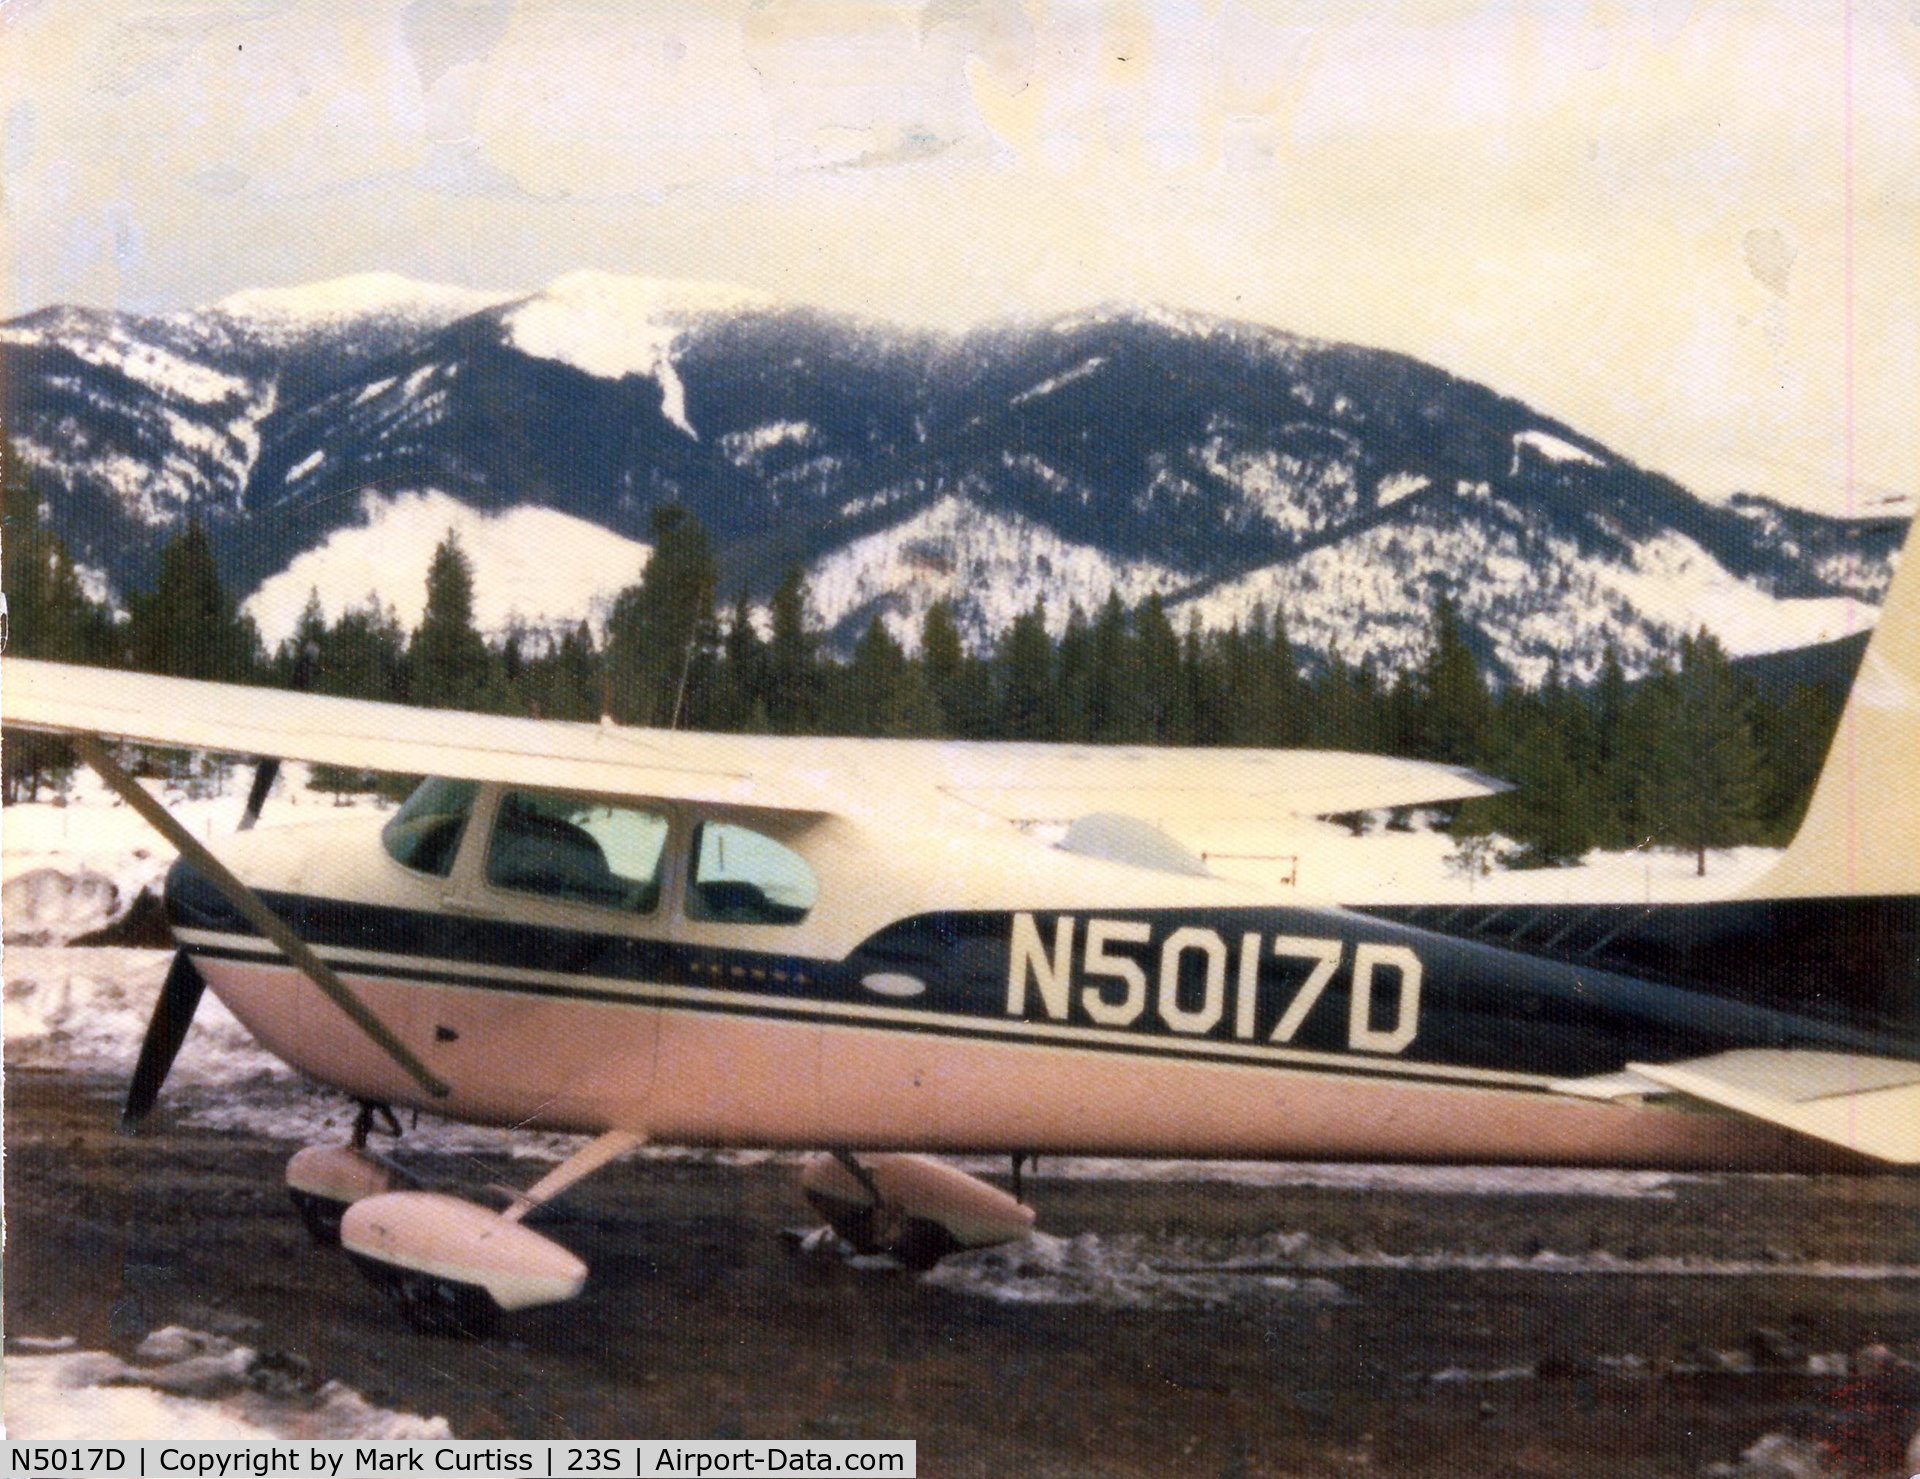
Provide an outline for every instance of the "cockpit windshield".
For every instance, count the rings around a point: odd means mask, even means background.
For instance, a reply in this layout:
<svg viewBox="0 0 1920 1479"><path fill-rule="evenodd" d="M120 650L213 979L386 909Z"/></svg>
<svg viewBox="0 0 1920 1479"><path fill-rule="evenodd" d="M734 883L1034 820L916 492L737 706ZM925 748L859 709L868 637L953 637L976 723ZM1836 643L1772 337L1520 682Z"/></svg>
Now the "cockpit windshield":
<svg viewBox="0 0 1920 1479"><path fill-rule="evenodd" d="M480 787L477 782L430 778L420 784L382 831L382 839L388 853L404 866L429 875L444 877L449 876Z"/></svg>

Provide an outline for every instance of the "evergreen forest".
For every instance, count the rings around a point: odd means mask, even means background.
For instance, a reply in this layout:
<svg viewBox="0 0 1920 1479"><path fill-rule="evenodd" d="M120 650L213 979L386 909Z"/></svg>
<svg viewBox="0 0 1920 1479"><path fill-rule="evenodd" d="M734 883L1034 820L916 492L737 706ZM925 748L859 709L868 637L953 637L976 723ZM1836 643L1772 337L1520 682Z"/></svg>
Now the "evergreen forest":
<svg viewBox="0 0 1920 1479"><path fill-rule="evenodd" d="M1681 638L1668 659L1631 682L1611 651L1594 683L1494 687L1483 673L1451 600L1434 599L1424 660L1400 674L1294 653L1282 610L1225 630L1177 629L1157 598L1058 615L1037 604L1014 619L984 651L969 651L946 604L928 608L910 649L876 616L846 656L824 647L801 571L791 570L761 609L742 591L723 597L707 533L687 510L666 504L652 514L653 559L612 605L600 636L585 621L558 633L514 628L490 638L476 627L473 566L452 533L433 554L422 620L412 631L374 597L328 621L315 595L291 637L270 653L221 580L205 529L191 521L161 551L152 588L130 594L120 614L93 598L17 463L7 458L2 583L10 602L10 651L20 655L421 705L694 730L1187 746L1311 747L1389 753L1470 766L1514 783L1513 791L1460 806L1447 823L1459 838L1510 838L1515 866L1572 863L1590 848L1669 847L1696 853L1742 843L1784 844L1798 825L1845 696L1830 683L1756 683L1703 631ZM73 759L60 739L8 731L3 762L8 803L62 783ZM375 788L378 778L319 766L312 783L337 792Z"/></svg>

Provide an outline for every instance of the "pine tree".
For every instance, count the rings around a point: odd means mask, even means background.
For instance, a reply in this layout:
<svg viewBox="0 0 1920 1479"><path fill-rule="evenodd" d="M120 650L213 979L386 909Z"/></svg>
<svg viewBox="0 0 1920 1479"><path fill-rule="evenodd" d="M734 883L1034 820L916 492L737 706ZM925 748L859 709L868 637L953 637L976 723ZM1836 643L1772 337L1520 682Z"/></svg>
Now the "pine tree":
<svg viewBox="0 0 1920 1479"><path fill-rule="evenodd" d="M920 669L909 662L902 646L892 635L882 618L876 613L859 641L843 676L847 697L844 720L852 733L883 737L926 737L938 733L939 717Z"/></svg>
<svg viewBox="0 0 1920 1479"><path fill-rule="evenodd" d="M1010 740L1045 740L1053 737L1053 648L1047 631L1044 601L1037 601L1033 607L1017 616L1003 637L995 658L998 699L997 737Z"/></svg>
<svg viewBox="0 0 1920 1479"><path fill-rule="evenodd" d="M415 631L408 655L409 697L414 704L434 708L480 709L493 694L491 655L475 624L472 562L460 546L456 532L451 529L432 557L426 581L426 603L420 626Z"/></svg>
<svg viewBox="0 0 1920 1479"><path fill-rule="evenodd" d="M129 660L135 669L174 676L234 682L251 682L261 674L263 659L258 633L252 619L239 613L237 603L220 581L206 528L196 519L161 549L154 588L133 598L127 628Z"/></svg>
<svg viewBox="0 0 1920 1479"><path fill-rule="evenodd" d="M277 685L297 689L317 687L317 666L322 661L328 629L324 610L315 587L310 587L309 597L296 621L294 630L277 646L270 665L270 680Z"/></svg>
<svg viewBox="0 0 1920 1479"><path fill-rule="evenodd" d="M1796 684L1785 697L1754 709L1754 740L1764 759L1762 781L1757 808L1760 839L1773 845L1786 846L1798 830L1836 731L1845 698L1820 686L1804 682Z"/></svg>
<svg viewBox="0 0 1920 1479"><path fill-rule="evenodd" d="M1410 754L1453 763L1468 763L1480 753L1489 716L1490 695L1472 651L1457 606L1448 594L1437 594L1432 608L1430 650L1411 686L1410 719L1413 733L1405 736Z"/></svg>
<svg viewBox="0 0 1920 1479"><path fill-rule="evenodd" d="M1522 849L1512 866L1563 866L1577 862L1593 843L1594 821L1590 808L1590 793L1577 767L1557 697L1550 687L1534 695L1509 689L1494 706L1490 721L1490 747L1485 764L1515 787L1501 795L1463 807L1453 830L1457 836L1486 827L1513 839Z"/></svg>
<svg viewBox="0 0 1920 1479"><path fill-rule="evenodd" d="M978 740L991 733L993 696L987 666L965 650L950 601L941 598L930 605L923 620L919 659L926 685L939 716L939 734Z"/></svg>
<svg viewBox="0 0 1920 1479"><path fill-rule="evenodd" d="M719 637L714 622L716 573L708 536L700 522L682 506L667 504L655 509L650 523L654 549L639 582L620 593L608 618L606 662L610 681L613 716L620 722L668 728L684 720L691 709L702 707L701 691L711 677L702 664L712 653Z"/></svg>
<svg viewBox="0 0 1920 1479"><path fill-rule="evenodd" d="M1184 687L1191 716L1190 742L1202 745L1224 745L1233 743L1235 720L1231 698L1231 682L1228 675L1229 661L1226 638L1217 635L1210 637L1202 634L1197 613L1191 613L1182 648ZM1230 635L1239 642L1237 627Z"/></svg>
<svg viewBox="0 0 1920 1479"><path fill-rule="evenodd" d="M1054 736L1063 741L1085 741L1091 739L1090 702L1092 683L1092 631L1085 614L1076 602L1070 605L1065 626L1055 652Z"/></svg>
<svg viewBox="0 0 1920 1479"><path fill-rule="evenodd" d="M1600 670L1588 695L1593 751L1593 809L1598 845L1613 848L1640 846L1647 838L1640 829L1634 797L1637 783L1633 758L1626 731L1629 709L1628 684L1616 644L1609 640L1603 653Z"/></svg>
<svg viewBox="0 0 1920 1479"><path fill-rule="evenodd" d="M1274 746L1292 746L1302 743L1305 732L1303 684L1297 658L1291 643L1283 615L1276 610L1272 616L1263 654L1266 675L1262 689L1271 694L1271 717L1265 728L1265 736L1259 743Z"/></svg>
<svg viewBox="0 0 1920 1479"><path fill-rule="evenodd" d="M370 592L360 605L347 609L319 640L320 654L312 684L318 692L398 703L406 698L406 638L396 612Z"/></svg>
<svg viewBox="0 0 1920 1479"><path fill-rule="evenodd" d="M0 586L8 595L8 646L17 655L67 662L108 663L118 659L119 634L107 609L87 596L63 540L42 522L39 498L24 468L12 457L10 446L0 439L0 487L4 488L4 535L0 537ZM24 797L35 800L43 783L63 786L76 761L70 743L59 736L8 730L4 744L4 798L9 804Z"/></svg>
<svg viewBox="0 0 1920 1479"><path fill-rule="evenodd" d="M1138 667L1138 656L1128 615L1117 592L1110 592L1092 626L1086 725L1091 739L1103 743L1138 743L1151 739L1151 708Z"/></svg>
<svg viewBox="0 0 1920 1479"><path fill-rule="evenodd" d="M522 685L529 712L539 717L576 721L594 720L600 712L600 668L592 633L585 620L563 631L547 651L529 660Z"/></svg>
<svg viewBox="0 0 1920 1479"><path fill-rule="evenodd" d="M1719 642L1703 628L1696 636L1684 640L1677 689L1677 720L1665 741L1676 761L1663 768L1669 785L1662 799L1669 838L1696 854L1698 874L1705 876L1707 850L1754 840L1761 790L1760 756L1751 736L1750 697L1742 688Z"/></svg>
<svg viewBox="0 0 1920 1479"><path fill-rule="evenodd" d="M1387 704L1371 666L1348 664L1337 651L1331 652L1326 666L1313 684L1305 706L1308 712L1307 739L1314 746L1372 753L1394 749L1389 740Z"/></svg>
<svg viewBox="0 0 1920 1479"><path fill-rule="evenodd" d="M771 634L766 653L767 686L765 708L770 727L775 733L796 734L816 732L821 719L821 678L817 656L819 643L813 624L809 592L803 571L797 566L790 568L770 599Z"/></svg>
<svg viewBox="0 0 1920 1479"><path fill-rule="evenodd" d="M0 443L0 459L4 459L4 537L0 542L0 587L7 592L9 609L9 649L18 655L65 662L110 663L117 658L118 636L107 608L87 597L76 566L62 538L43 522L39 497L25 469L12 458L4 443Z"/></svg>
<svg viewBox="0 0 1920 1479"><path fill-rule="evenodd" d="M1193 712L1181 655L1181 645L1158 595L1150 595L1135 612L1133 619L1136 670L1144 705L1144 741L1164 745L1182 745L1192 742Z"/></svg>
<svg viewBox="0 0 1920 1479"><path fill-rule="evenodd" d="M715 676L711 711L714 728L726 731L752 731L766 727L766 647L755 625L748 591L743 585L735 601L721 646L720 659Z"/></svg>

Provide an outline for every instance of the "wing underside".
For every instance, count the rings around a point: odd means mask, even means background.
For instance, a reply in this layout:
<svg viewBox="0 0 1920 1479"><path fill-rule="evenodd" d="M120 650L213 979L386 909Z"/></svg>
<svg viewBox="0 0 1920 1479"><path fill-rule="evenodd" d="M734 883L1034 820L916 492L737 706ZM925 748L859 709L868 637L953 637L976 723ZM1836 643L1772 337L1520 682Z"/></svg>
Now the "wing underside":
<svg viewBox="0 0 1920 1479"><path fill-rule="evenodd" d="M705 734L415 708L394 704L10 658L0 668L7 725L233 754L268 756L371 770L814 813L945 798L1015 823L1115 812L1171 824L1200 819L1266 820L1444 801L1496 793L1503 784L1458 767L1344 752L1028 744Z"/></svg>

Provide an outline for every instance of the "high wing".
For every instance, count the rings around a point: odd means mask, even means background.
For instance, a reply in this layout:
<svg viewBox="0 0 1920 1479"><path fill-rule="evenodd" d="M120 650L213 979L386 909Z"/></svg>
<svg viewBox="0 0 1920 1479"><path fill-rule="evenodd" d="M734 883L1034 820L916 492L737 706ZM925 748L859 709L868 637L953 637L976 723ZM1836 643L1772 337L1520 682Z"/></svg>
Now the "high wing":
<svg viewBox="0 0 1920 1479"><path fill-rule="evenodd" d="M782 786L777 776L748 774L723 752L698 753L673 736L611 726L421 709L387 703L12 658L0 665L0 710L7 726L82 734L239 755L260 755L394 773L706 800L804 810L820 805L810 788Z"/></svg>
<svg viewBox="0 0 1920 1479"><path fill-rule="evenodd" d="M941 795L1010 822L1067 821L1095 812L1120 812L1168 826L1218 820L1260 821L1447 801L1496 794L1504 784L1463 768L1373 755L1317 751L1022 744L701 734L458 712L11 658L0 671L5 722L16 726L244 755L262 755L381 771L815 813Z"/></svg>

